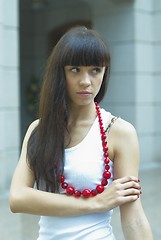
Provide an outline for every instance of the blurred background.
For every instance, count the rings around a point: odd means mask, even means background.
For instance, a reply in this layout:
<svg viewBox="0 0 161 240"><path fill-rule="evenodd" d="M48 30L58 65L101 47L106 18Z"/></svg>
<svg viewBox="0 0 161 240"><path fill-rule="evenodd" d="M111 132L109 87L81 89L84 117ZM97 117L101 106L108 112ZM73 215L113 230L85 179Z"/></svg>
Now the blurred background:
<svg viewBox="0 0 161 240"><path fill-rule="evenodd" d="M97 30L104 38L107 42L111 51L112 64L110 82L107 95L102 103L103 107L115 115L120 116L134 125L137 131L140 145L141 158L140 167L140 176L143 188L143 205L153 230L155 240L161 240L161 230L159 225L161 221L161 128L160 122L161 112L161 0L58 0L0 0L0 238L4 240L23 240L36 239L38 228L37 222L39 218L22 214L11 214L8 205L8 195L11 179L18 160L23 137L30 123L37 118L36 114L38 105L37 101L47 59L51 50L62 35L72 26L81 25ZM123 239L120 227L118 208L114 212L113 225L116 236L119 240Z"/></svg>

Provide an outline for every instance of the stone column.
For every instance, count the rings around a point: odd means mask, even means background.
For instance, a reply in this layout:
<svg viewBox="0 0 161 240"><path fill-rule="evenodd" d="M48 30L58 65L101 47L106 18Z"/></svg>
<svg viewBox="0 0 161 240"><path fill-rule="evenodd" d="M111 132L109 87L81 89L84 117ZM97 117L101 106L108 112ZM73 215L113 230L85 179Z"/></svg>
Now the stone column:
<svg viewBox="0 0 161 240"><path fill-rule="evenodd" d="M155 166L161 159L161 155L160 151L161 145L161 129L160 125L161 109L161 97L160 93L161 85L161 64L160 66L161 58L161 35L160 31L161 27L161 0L157 0L155 1L151 0L147 1L143 0L140 1L138 0L134 2L135 26L135 51L136 77L135 79L136 83L136 125L139 137L140 144L141 148L141 155L142 165L146 167L150 167Z"/></svg>
<svg viewBox="0 0 161 240"><path fill-rule="evenodd" d="M0 0L0 194L4 192L9 188L12 175L18 160L19 152L19 94L19 37L18 0L10 0L6 1Z"/></svg>
<svg viewBox="0 0 161 240"><path fill-rule="evenodd" d="M153 86L154 92L154 103L153 101L154 109L154 150L155 160L161 163L161 123L160 125L161 119L161 0L157 0L153 2L154 6L154 18L153 22L154 36L154 79L153 83L154 87Z"/></svg>

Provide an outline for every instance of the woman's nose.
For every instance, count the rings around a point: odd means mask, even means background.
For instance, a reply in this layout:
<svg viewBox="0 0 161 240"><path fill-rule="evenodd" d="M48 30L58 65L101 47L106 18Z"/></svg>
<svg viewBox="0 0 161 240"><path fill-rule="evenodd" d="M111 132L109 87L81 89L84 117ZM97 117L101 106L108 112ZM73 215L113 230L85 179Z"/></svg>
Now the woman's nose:
<svg viewBox="0 0 161 240"><path fill-rule="evenodd" d="M82 85L89 86L91 83L90 75L87 73L83 73L80 80L80 85Z"/></svg>

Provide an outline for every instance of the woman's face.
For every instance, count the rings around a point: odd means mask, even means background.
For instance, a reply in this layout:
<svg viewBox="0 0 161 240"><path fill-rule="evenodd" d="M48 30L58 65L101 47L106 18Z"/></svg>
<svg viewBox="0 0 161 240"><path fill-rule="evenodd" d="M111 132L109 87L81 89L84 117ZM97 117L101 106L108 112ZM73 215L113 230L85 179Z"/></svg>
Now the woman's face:
<svg viewBox="0 0 161 240"><path fill-rule="evenodd" d="M105 71L105 67L91 66L65 66L65 75L66 79L68 96L71 104L81 105L85 105L90 103L94 101L94 99L99 91L103 80L103 78Z"/></svg>

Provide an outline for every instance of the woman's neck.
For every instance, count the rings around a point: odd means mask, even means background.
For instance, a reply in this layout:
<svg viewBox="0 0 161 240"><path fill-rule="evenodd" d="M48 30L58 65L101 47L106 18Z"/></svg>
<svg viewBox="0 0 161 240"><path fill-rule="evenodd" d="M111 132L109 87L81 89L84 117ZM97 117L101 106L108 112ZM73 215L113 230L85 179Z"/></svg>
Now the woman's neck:
<svg viewBox="0 0 161 240"><path fill-rule="evenodd" d="M80 143L85 137L88 133L91 127L96 119L97 114L96 112L95 103L93 103L88 105L75 107L73 105L70 109L68 121L68 130L65 135L65 144L66 148L72 147Z"/></svg>
<svg viewBox="0 0 161 240"><path fill-rule="evenodd" d="M87 105L81 106L72 105L70 108L69 115L69 126L71 123L75 123L84 120L82 121L86 120L93 121L96 117L96 113L95 104L94 102L92 103Z"/></svg>

